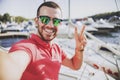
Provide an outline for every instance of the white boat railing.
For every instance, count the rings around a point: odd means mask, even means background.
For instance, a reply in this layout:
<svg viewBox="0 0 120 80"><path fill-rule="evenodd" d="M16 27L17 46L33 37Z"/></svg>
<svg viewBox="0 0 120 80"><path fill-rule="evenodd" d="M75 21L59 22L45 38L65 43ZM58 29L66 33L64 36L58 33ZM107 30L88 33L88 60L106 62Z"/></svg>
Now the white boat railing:
<svg viewBox="0 0 120 80"><path fill-rule="evenodd" d="M113 47L108 44L97 38L91 34L87 32L85 32L86 35L97 42L102 46L107 48L108 49L113 53L116 55L120 56L120 52Z"/></svg>

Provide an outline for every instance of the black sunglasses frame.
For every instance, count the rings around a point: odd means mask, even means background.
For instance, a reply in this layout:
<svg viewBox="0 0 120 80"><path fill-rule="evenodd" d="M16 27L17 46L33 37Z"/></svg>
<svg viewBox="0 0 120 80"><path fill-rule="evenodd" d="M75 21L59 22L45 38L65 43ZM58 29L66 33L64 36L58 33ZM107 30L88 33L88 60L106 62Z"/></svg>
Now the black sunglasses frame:
<svg viewBox="0 0 120 80"><path fill-rule="evenodd" d="M46 25L52 20L53 21L53 25L56 26L58 26L63 20L62 19L54 18L50 19L52 18L48 16L38 16L38 18L42 23ZM44 21L41 19L44 18L44 17L48 20ZM57 22L57 23L56 24L56 22Z"/></svg>

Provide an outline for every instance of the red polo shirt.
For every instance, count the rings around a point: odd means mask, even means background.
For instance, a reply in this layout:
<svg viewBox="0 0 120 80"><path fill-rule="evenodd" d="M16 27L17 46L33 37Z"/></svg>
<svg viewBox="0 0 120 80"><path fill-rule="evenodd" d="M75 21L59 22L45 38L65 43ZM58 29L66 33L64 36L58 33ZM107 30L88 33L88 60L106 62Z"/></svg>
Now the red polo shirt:
<svg viewBox="0 0 120 80"><path fill-rule="evenodd" d="M60 69L61 64L62 60L66 57L65 53L63 52L57 44L53 43L51 44L47 43L40 39L40 37L38 35L32 34L30 38L26 40L23 40L15 44L14 44L10 50L10 52L12 52L18 50L22 50L26 51L29 56L30 54L31 61L28 65L22 76L21 80L58 80L59 69Z"/></svg>

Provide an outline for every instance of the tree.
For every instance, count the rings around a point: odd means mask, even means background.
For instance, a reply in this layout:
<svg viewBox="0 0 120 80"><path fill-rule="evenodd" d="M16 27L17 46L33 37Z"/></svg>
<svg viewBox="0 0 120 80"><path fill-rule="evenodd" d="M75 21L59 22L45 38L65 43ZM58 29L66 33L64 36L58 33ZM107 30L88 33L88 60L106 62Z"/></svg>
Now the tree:
<svg viewBox="0 0 120 80"><path fill-rule="evenodd" d="M2 21L2 15L0 15L0 21Z"/></svg>
<svg viewBox="0 0 120 80"><path fill-rule="evenodd" d="M18 17L15 17L15 22L20 23L24 21L26 21L28 20L20 16L16 16Z"/></svg>
<svg viewBox="0 0 120 80"><path fill-rule="evenodd" d="M10 15L7 13L6 12L3 16L2 20L5 24L8 20L10 23L11 20Z"/></svg>

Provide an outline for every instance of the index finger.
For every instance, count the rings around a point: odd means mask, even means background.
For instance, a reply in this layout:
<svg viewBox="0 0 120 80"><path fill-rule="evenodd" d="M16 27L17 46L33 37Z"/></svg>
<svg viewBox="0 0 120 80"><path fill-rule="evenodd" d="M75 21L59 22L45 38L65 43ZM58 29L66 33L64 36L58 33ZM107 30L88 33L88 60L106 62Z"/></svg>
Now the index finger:
<svg viewBox="0 0 120 80"><path fill-rule="evenodd" d="M85 29L85 25L83 25L81 30L80 33L80 38L83 34Z"/></svg>

